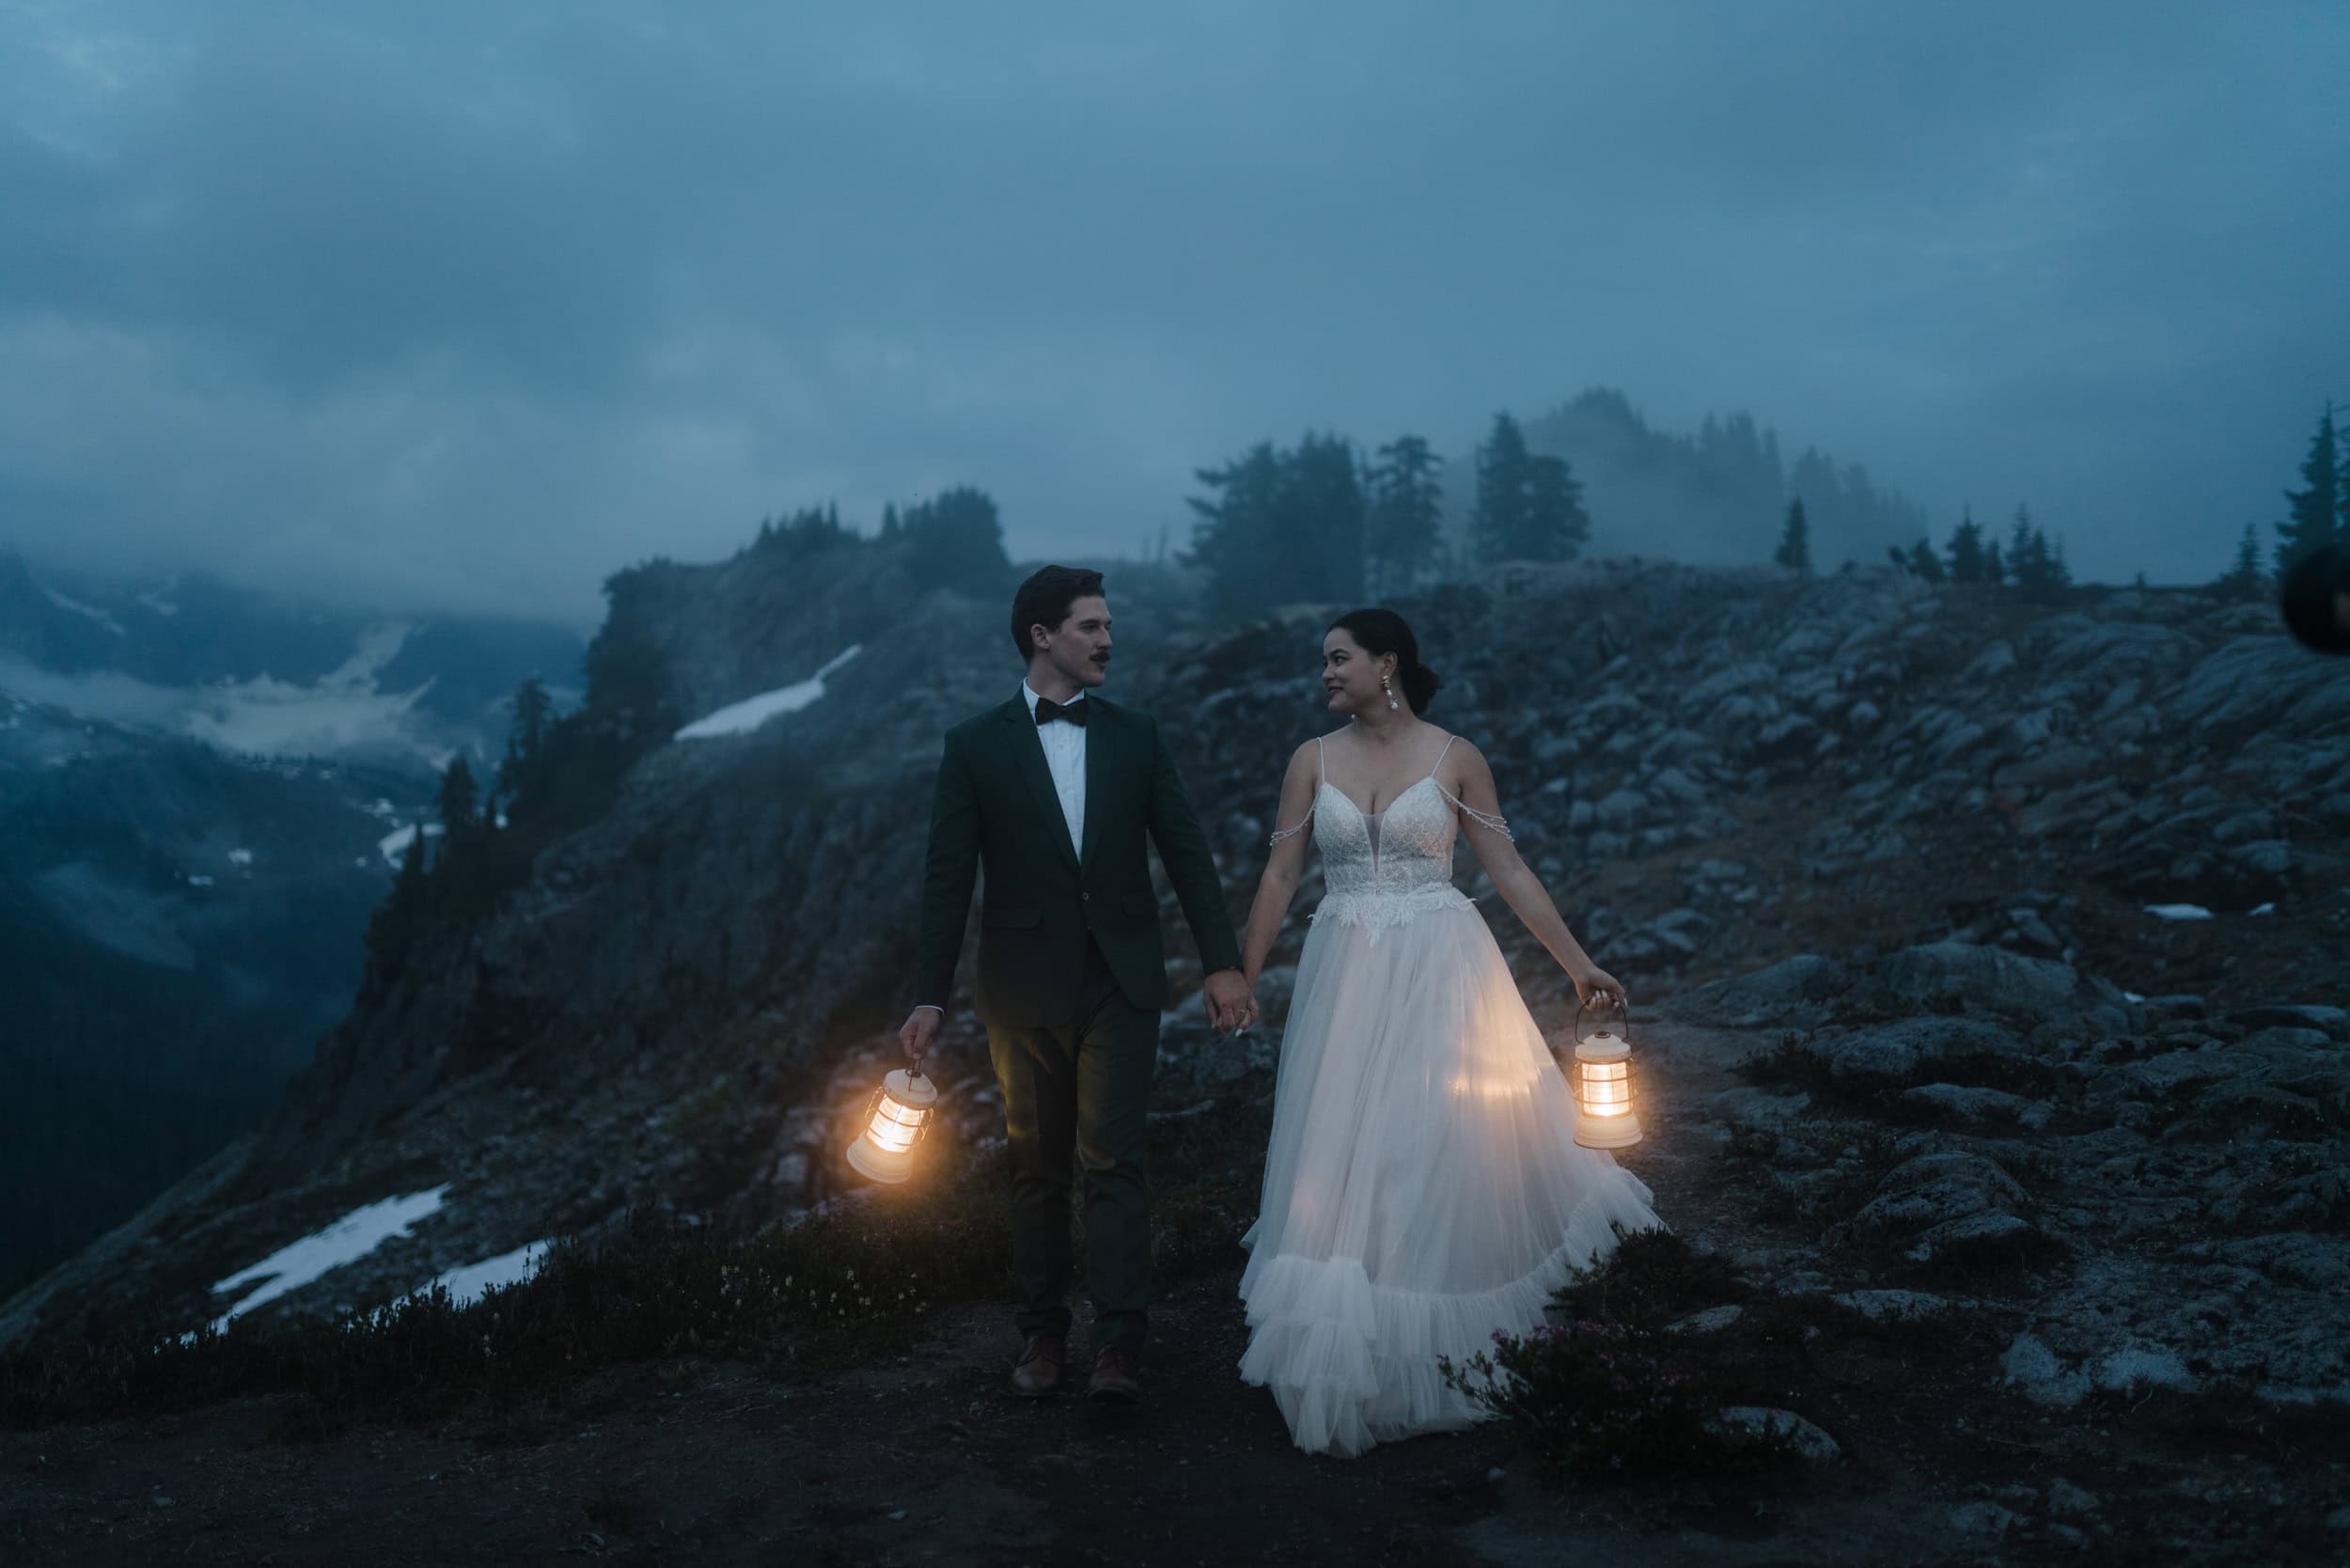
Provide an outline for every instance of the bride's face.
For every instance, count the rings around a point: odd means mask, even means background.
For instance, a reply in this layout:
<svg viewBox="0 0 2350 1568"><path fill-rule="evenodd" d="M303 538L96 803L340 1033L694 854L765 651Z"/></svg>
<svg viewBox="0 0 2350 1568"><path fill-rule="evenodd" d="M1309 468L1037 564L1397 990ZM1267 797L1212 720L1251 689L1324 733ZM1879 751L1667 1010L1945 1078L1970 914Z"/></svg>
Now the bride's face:
<svg viewBox="0 0 2350 1568"><path fill-rule="evenodd" d="M1324 638L1322 681L1328 698L1328 711L1337 714L1351 715L1385 706L1387 698L1379 682L1383 675L1391 675L1396 662L1394 655L1372 655L1363 649L1345 629L1331 630Z"/></svg>

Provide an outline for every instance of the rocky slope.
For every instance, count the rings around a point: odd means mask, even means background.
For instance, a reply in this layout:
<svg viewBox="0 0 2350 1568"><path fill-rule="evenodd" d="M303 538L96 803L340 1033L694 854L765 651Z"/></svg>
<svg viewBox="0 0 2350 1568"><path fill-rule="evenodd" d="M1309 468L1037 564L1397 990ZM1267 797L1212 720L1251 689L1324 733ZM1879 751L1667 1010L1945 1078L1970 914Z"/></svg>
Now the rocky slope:
<svg viewBox="0 0 2350 1568"><path fill-rule="evenodd" d="M1824 1261L1855 1237L1963 1247L2032 1232L2072 1248L2175 1221L2176 1262L2076 1271L2013 1356L2018 1374L2063 1391L2135 1345L2166 1375L2211 1348L2185 1294L2121 1340L2088 1333L2100 1299L2184 1291L2179 1264L2272 1293L2259 1341L2275 1350L2305 1308L2309 1354L2265 1374L2279 1389L2323 1390L2344 1376L2319 1348L2341 1326L2304 1287L2347 1268L2340 1177L2350 776L2350 671L2293 648L2264 613L2180 591L2092 589L2055 608L1865 571L1818 579L1609 560L1495 572L1405 604L1447 686L1431 715L1486 747L1524 847L1600 962L1689 1024L1734 1029L1766 1082L1663 1114L1709 1121L1813 1216L1811 1245ZM685 716L798 679L856 644L820 701L743 736L664 745L640 762L604 820L548 851L503 912L478 930L446 933L382 1009L344 1021L274 1120L89 1252L0 1309L0 1341L94 1318L191 1324L217 1309L209 1284L369 1200L445 1185L432 1219L266 1309L314 1311L383 1299L444 1271L649 1203L748 1223L789 1216L834 1192L843 1109L869 1085L901 1009L935 735L1013 682L999 604L942 594L924 599L854 551L838 560L672 567L642 605ZM1315 727L1319 610L1218 635L1178 634L1120 604L1112 695L1156 711L1178 738L1239 911L1250 891L1281 759ZM1165 1093L1199 1099L1247 1077L1271 1043L1207 1041L1193 1007L1169 1020ZM1886 1124L1926 1157L1955 1150L2006 1171L1929 1166L1861 1194L1845 1123ZM1532 1001L1556 1025L1565 987L1494 905ZM2146 907L2193 904L2209 918L2164 918ZM964 1114L991 1114L975 1074Z"/></svg>

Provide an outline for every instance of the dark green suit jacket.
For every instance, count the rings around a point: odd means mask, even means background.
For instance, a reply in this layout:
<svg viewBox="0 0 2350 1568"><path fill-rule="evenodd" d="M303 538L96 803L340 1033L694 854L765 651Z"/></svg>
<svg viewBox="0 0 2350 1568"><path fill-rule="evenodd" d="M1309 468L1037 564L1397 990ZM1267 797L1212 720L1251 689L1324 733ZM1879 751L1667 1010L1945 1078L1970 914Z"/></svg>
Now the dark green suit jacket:
<svg viewBox="0 0 2350 1568"><path fill-rule="evenodd" d="M1146 1011L1163 1009L1167 994L1162 935L1144 839L1154 841L1209 972L1240 965L1240 954L1206 839L1153 719L1089 693L1083 845L1073 845L1032 716L1020 696L948 731L936 784L915 973L917 1003L948 1004L977 872L985 870L976 1003L983 1020L1016 1027L1071 1023L1084 970L1086 936L1090 932L1129 1002Z"/></svg>

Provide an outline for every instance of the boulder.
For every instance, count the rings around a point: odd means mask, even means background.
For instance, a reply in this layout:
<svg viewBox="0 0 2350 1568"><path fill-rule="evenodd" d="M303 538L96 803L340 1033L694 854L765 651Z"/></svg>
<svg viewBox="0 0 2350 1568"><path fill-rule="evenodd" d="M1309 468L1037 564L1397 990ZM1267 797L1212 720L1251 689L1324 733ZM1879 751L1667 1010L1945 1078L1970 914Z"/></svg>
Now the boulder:
<svg viewBox="0 0 2350 1568"><path fill-rule="evenodd" d="M1852 1218L1856 1230L1882 1234L1911 1234L1952 1221L2026 1202L2027 1194L2004 1169L1987 1158L1966 1152L1950 1151L1915 1156L1893 1168L1879 1184L1871 1200Z"/></svg>
<svg viewBox="0 0 2350 1568"><path fill-rule="evenodd" d="M1884 961L1871 980L1871 988L1892 1001L1921 1009L1950 1000L1962 1003L1970 1011L2040 1018L2078 1005L2081 988L2075 970L2066 964L1964 942L1945 941L1904 949Z"/></svg>
<svg viewBox="0 0 2350 1568"><path fill-rule="evenodd" d="M1798 954L1747 975L1728 977L1671 996L1658 1010L1672 1016L1726 1027L1751 1027L1785 1022L1818 1011L1821 1003L1849 988L1854 979L1849 967L1832 959L1811 954Z"/></svg>
<svg viewBox="0 0 2350 1568"><path fill-rule="evenodd" d="M1724 1406L1716 1421L1708 1423L1709 1431L1790 1437L1797 1452L1809 1463L1821 1466L1841 1458L1841 1446L1825 1430L1796 1413L1778 1407L1749 1406Z"/></svg>
<svg viewBox="0 0 2350 1568"><path fill-rule="evenodd" d="M1802 1042L1801 1049L1823 1059L1836 1077L1905 1079L1928 1065L1982 1057L2028 1058L2037 1056L2014 1031L1986 1019L1930 1014L1849 1030L1821 1032Z"/></svg>

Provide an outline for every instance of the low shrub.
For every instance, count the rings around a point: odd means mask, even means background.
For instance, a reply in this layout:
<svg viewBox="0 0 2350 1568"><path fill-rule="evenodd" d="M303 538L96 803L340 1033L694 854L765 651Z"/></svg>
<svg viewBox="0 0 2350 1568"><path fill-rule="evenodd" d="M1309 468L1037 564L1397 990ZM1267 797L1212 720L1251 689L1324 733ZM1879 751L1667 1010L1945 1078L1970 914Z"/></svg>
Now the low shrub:
<svg viewBox="0 0 2350 1568"><path fill-rule="evenodd" d="M1464 1364L1440 1362L1441 1377L1478 1404L1514 1422L1550 1480L1637 1483L1655 1480L1716 1480L1770 1474L1801 1465L1803 1456L1786 1431L1744 1432L1718 1424L1719 1412L1727 1406L1757 1403L1677 1341L1622 1322L1578 1321L1537 1327L1521 1337L1496 1332L1491 1352L1479 1352Z"/></svg>
<svg viewBox="0 0 2350 1568"><path fill-rule="evenodd" d="M247 1394L298 1392L297 1433L326 1433L354 1416L429 1417L480 1398L498 1408L615 1364L684 1354L718 1355L779 1365L829 1366L862 1360L916 1335L931 1309L950 1302L1012 1294L1004 1206L992 1171L941 1168L917 1189L875 1189L865 1201L744 1237L639 1210L610 1231L558 1242L534 1275L460 1307L440 1288L337 1320L234 1321L226 1331L129 1335L80 1345L43 1341L0 1352L0 1422L27 1425L157 1412Z"/></svg>

